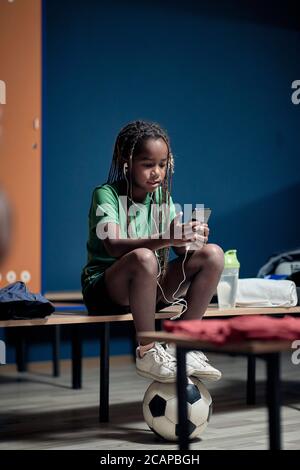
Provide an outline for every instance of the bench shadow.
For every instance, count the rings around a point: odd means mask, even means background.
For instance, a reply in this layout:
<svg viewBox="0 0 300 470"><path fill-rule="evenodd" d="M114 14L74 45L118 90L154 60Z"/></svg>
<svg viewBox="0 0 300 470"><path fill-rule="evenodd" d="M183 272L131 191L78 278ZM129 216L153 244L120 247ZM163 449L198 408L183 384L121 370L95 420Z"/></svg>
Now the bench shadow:
<svg viewBox="0 0 300 470"><path fill-rule="evenodd" d="M15 383L32 383L45 385L59 388L68 389L72 388L71 384L67 385L60 383L54 381L59 379L60 381L61 377L54 377L51 375L41 374L37 374L34 372L34 376L32 376L33 373L29 372L19 372L18 375L11 377L8 375L0 374L0 385L3 385ZM40 380L36 377L36 375L50 379L52 380ZM70 380L71 382L71 377Z"/></svg>
<svg viewBox="0 0 300 470"><path fill-rule="evenodd" d="M129 404L116 404L111 406L111 421L108 423L98 423L98 407L88 407L69 410L51 412L27 413L16 411L12 413L6 413L0 412L0 419L1 427L0 438L2 443L22 441L34 442L36 447L41 443L47 442L47 444L53 442L53 447L59 446L63 438L63 443L66 447L71 444L76 446L76 441L82 443L84 439L83 435L89 433L90 439L125 441L140 445L155 446L159 443L169 446L176 446L176 442L165 441L154 434L143 419L140 402L133 402ZM128 422L141 422L144 428L133 426L128 426ZM5 427L10 428L7 432L3 432ZM196 439L192 442L199 442L201 439Z"/></svg>

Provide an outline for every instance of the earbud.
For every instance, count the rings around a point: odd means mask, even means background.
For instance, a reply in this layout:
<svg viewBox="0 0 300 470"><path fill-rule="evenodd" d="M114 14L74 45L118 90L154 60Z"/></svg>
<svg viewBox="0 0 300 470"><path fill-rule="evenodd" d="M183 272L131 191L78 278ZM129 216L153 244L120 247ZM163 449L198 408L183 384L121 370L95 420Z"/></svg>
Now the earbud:
<svg viewBox="0 0 300 470"><path fill-rule="evenodd" d="M123 173L125 174L128 170L128 163L125 163L123 166Z"/></svg>

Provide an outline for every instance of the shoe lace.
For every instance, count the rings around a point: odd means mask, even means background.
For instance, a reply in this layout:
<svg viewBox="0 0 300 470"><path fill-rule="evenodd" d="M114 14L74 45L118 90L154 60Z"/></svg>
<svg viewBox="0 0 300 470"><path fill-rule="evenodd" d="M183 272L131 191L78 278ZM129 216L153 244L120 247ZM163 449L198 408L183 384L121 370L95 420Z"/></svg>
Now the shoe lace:
<svg viewBox="0 0 300 470"><path fill-rule="evenodd" d="M176 365L176 360L172 355L167 352L161 344L157 342L156 344L155 342L155 348L152 348L155 350L155 354L154 357L156 362L159 363L166 363L166 365L173 367Z"/></svg>
<svg viewBox="0 0 300 470"><path fill-rule="evenodd" d="M205 354L201 351L195 350L191 351L198 356L198 360L201 360L201 362L205 362L208 363L209 361ZM176 353L175 347L168 345L167 346L171 352L170 354L174 357L175 357Z"/></svg>
<svg viewBox="0 0 300 470"><path fill-rule="evenodd" d="M206 357L202 351L195 350L191 350L189 354L191 354L192 358L193 356L195 361L196 360L203 368L207 368L209 365L208 361Z"/></svg>
<svg viewBox="0 0 300 470"><path fill-rule="evenodd" d="M205 354L201 351L194 350L193 352L200 360L205 362L208 363L209 361Z"/></svg>

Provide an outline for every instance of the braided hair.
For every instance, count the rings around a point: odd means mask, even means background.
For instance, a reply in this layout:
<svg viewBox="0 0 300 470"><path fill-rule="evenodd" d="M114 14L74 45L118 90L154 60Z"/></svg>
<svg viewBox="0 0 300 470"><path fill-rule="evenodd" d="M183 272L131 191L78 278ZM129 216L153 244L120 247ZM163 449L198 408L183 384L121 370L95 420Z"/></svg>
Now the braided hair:
<svg viewBox="0 0 300 470"><path fill-rule="evenodd" d="M144 143L149 139L163 139L168 148L168 155L166 167L166 175L162 183L162 199L159 203L159 207L165 204L169 207L170 196L171 192L172 176L174 172L174 160L170 145L170 140L167 133L158 123L145 121L141 120L137 120L129 123L120 130L115 143L112 162L107 181L108 185L120 181L124 179L123 166L127 161L130 186L130 197L127 190L127 197L132 198L132 162L134 157L142 151ZM170 248L166 247L158 250L158 256L161 268L162 266L160 280L165 276L167 267ZM159 234L162 230L162 212L164 211L159 210ZM127 234L128 232L129 218L127 213Z"/></svg>

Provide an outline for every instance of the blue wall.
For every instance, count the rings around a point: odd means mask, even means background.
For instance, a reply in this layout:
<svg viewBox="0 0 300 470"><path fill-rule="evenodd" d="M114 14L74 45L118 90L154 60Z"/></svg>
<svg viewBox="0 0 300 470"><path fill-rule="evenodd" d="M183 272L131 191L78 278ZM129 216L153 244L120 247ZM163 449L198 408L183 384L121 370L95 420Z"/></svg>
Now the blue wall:
<svg viewBox="0 0 300 470"><path fill-rule="evenodd" d="M299 141L300 107L291 103L291 82L300 78L300 35L299 20L284 7L278 8L276 2L265 2L209 1L151 1L44 0L44 31L46 38L44 50L44 110L43 125L44 147L44 226L43 286L45 290L80 289L80 270L86 260L87 217L92 188L107 179L115 139L120 128L130 120L141 118L158 121L169 131L175 160L175 173L173 181L173 199L180 203L204 203L213 208L210 224L212 241L221 245L223 249L236 248L241 264L241 277L254 276L271 253L299 246L300 226L298 222L300 176ZM117 340L112 352L129 352L130 343ZM49 357L49 351L33 346L30 358ZM90 340L85 350L88 355L98 354L98 345ZM63 343L63 358L69 355L69 345ZM8 360L13 359L13 353L9 351Z"/></svg>
<svg viewBox="0 0 300 470"><path fill-rule="evenodd" d="M106 180L111 161L114 141L120 128L131 119L142 118L159 121L169 132L175 157L174 200L181 203L205 203L214 209L210 220L211 240L226 249L233 247L238 249L242 276L255 276L260 266L272 252L292 248L300 244L300 224L294 224L298 212L300 163L299 154L300 107L291 103L291 81L300 78L300 32L275 10L274 18L268 18L256 7L246 9L234 2L227 3L231 8L212 7L212 2L203 2L200 8L189 2L175 2L95 1L50 0L46 4L47 44L46 48L47 78L46 112L47 132L45 167L47 187L45 198L45 218L47 243L44 264L46 290L80 288L79 275L86 258L87 217L92 187Z"/></svg>

